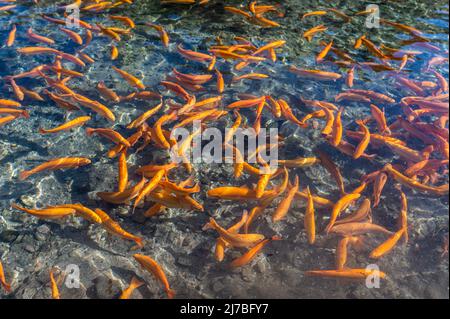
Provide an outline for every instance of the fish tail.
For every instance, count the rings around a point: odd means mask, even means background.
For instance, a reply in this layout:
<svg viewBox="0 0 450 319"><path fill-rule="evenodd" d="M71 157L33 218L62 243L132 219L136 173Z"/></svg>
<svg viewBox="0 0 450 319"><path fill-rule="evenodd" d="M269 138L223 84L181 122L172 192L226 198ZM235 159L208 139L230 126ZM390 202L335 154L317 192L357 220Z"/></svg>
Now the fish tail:
<svg viewBox="0 0 450 319"><path fill-rule="evenodd" d="M6 283L2 284L2 285L7 293L10 293L11 291L11 285Z"/></svg>
<svg viewBox="0 0 450 319"><path fill-rule="evenodd" d="M214 227L213 228L212 217L209 222L204 225L202 229L202 230L206 231L205 230L213 229Z"/></svg>
<svg viewBox="0 0 450 319"><path fill-rule="evenodd" d="M22 115L27 119L31 118L30 117L30 115L28 111L23 111Z"/></svg>
<svg viewBox="0 0 450 319"><path fill-rule="evenodd" d="M130 286L131 286L136 289L137 288L138 288L144 284L145 283L137 278L138 277L133 276L132 280L131 281Z"/></svg>
<svg viewBox="0 0 450 319"><path fill-rule="evenodd" d="M19 174L19 178L20 180L24 180L28 178L31 174L29 171L24 171Z"/></svg>
<svg viewBox="0 0 450 319"><path fill-rule="evenodd" d="M176 292L172 289L167 289L167 291L166 292L169 299L173 299L175 296Z"/></svg>
<svg viewBox="0 0 450 319"><path fill-rule="evenodd" d="M86 128L86 133L89 137L90 136L94 133L94 129L92 128Z"/></svg>
<svg viewBox="0 0 450 319"><path fill-rule="evenodd" d="M47 134L48 133L45 129L41 128L39 128L39 133L42 134Z"/></svg>

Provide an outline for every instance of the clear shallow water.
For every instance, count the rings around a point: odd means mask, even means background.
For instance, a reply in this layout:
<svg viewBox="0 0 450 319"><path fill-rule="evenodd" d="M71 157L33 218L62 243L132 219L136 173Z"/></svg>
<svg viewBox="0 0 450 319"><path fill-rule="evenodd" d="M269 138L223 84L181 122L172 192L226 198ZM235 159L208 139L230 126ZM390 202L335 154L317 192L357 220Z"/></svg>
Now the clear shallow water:
<svg viewBox="0 0 450 319"><path fill-rule="evenodd" d="M223 225L231 225L245 208L250 210L252 203L238 204L207 199L204 193L207 189L221 185L241 185L255 183L254 179L233 180L230 166L196 166L196 177L202 184L203 191L195 197L204 204L206 214L173 209L160 217L144 220L139 210L131 217L129 208L106 205L95 198L95 191L112 191L116 187L117 164L104 155L111 145L98 138L87 138L83 129L46 137L37 133L39 127L52 127L65 121L65 113L51 102L39 103L27 101L26 108L32 114L29 120L20 120L0 128L0 256L9 278L13 278L14 292L6 298L49 298L48 269L54 266L64 269L67 264L78 264L81 270L82 289L61 288L62 295L68 298L83 297L113 297L127 285L134 272L148 280L149 285L137 291L135 297L158 298L164 296L155 281L141 272L131 257L130 243L108 235L100 228L75 219L59 223L40 221L11 210L11 202L41 207L69 202L81 202L87 206L104 208L128 231L141 235L148 242L142 251L162 263L179 298L249 297L300 298L448 298L448 257L441 258L441 247L448 230L448 200L404 189L408 197L411 239L407 246L401 245L378 263L389 277L378 289L367 289L364 284L304 277L304 271L314 269L331 269L334 265L334 255L337 239L319 235L316 246L308 246L302 224L304 205L297 202L285 221L274 225L269 218L273 208L255 224L255 231L268 235L280 234L285 240L269 245L253 264L233 272L212 258L216 234L200 230L211 214ZM347 25L335 17L312 17L300 22L299 15L321 8L335 7L348 13L365 10L365 2L355 7L351 1L282 1L282 10L287 12L283 19L274 18L283 26L267 30L247 23L239 17L223 11L223 2L213 1L205 7L173 6L161 7L154 1L136 1L134 5L112 12L132 17L138 25L132 35L119 42L120 58L112 64L109 58L109 39L97 36L85 51L97 61L84 69L85 77L71 82L71 87L91 98L101 100L94 86L100 79L123 96L133 90L110 70L115 65L143 78L149 89L158 90L158 83L175 67L185 73L204 73L203 64L187 61L176 52L176 44L205 52L219 35L227 45L234 36L244 36L259 46L273 40L287 40L277 63L265 62L247 69L271 75L268 81L246 81L227 87L223 105L235 100L235 93L266 94L287 99L299 118L312 111L299 98L333 101L334 96L346 88L344 81L321 82L302 79L288 72L288 65L315 69L315 56L319 51L318 42L333 39L336 47L344 49L360 62L372 58L366 51L352 49L353 39L365 32L375 43L397 48L407 36L392 28L366 30L363 18ZM25 37L25 30L31 26L35 32L53 38L57 49L73 54L75 47L55 26L37 17L42 13L53 15L56 7L42 0L40 5L23 4L9 14L0 12L0 39L3 43L12 22L18 25L18 37L14 48L0 48L0 77L16 74L53 60L44 56L23 56L15 54L17 48L31 45ZM426 50L406 67L405 74L411 79L435 81L433 75L423 70L433 56L444 55L448 48L448 8L446 3L403 1L379 3L382 18L413 26L423 31L442 51L438 54ZM287 139L279 157L311 156L315 147L324 148L341 168L348 190L356 187L362 174L378 169L386 162L402 162L387 150L377 150L378 158L374 164L363 160L354 161L324 143L319 130L298 128L283 121L276 122L266 113L262 122L269 126L277 126ZM94 164L84 168L39 175L24 182L17 180L18 173L50 158L80 155L91 158ZM399 100L412 92L398 86L392 73L366 71L356 73L355 88L375 90ZM340 198L334 182L321 166L295 170L300 177L302 186L311 185L315 192L334 200ZM394 230L400 206L397 193L391 181L384 190L380 206L374 209L374 222ZM118 117L114 129L128 135L125 125L149 106L147 102L108 104ZM355 129L354 120L371 115L366 103L340 103L346 107L343 119L346 128ZM130 172L140 165L165 160L165 154L151 147L142 153L129 155ZM171 38L169 50L162 47L156 33L142 24L149 21L164 25ZM301 36L304 31L323 22L330 28L309 44ZM350 251L348 265L363 267L371 262L366 253ZM227 83L235 73L231 64L219 60L217 67L223 72ZM389 124L402 112L397 104L385 108ZM81 17L89 23L106 22L106 14L90 14ZM24 79L19 84L39 91L44 82ZM318 208L320 230L325 225L329 210ZM336 72L346 71L326 62L319 69ZM2 98L13 98L9 88L2 79ZM109 124L97 116L92 126L101 127ZM448 63L436 68L448 79ZM424 146L412 140L409 145L419 150ZM212 84L202 96L211 96ZM252 112L243 112L251 124ZM226 1L227 5L238 5L241 1ZM380 240L370 239L371 248ZM402 49L418 49L413 44ZM440 182L448 184L448 174ZM228 258L237 256L239 252L232 252ZM217 126L227 124L222 119Z"/></svg>

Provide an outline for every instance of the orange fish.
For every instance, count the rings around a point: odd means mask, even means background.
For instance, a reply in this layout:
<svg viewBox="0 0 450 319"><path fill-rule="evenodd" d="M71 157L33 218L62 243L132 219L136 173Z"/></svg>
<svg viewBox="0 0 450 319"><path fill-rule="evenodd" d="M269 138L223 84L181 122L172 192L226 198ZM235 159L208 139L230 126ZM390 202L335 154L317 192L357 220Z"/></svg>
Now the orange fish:
<svg viewBox="0 0 450 319"><path fill-rule="evenodd" d="M76 157L72 158L68 157L69 158L60 158L48 161L30 170L26 171L22 171L19 176L20 180L24 180L33 175L47 170L55 170L62 169L77 168L81 166L89 165L92 162L89 159Z"/></svg>
<svg viewBox="0 0 450 319"><path fill-rule="evenodd" d="M309 276L327 277L332 278L356 279L365 279L369 276L373 276L376 275L381 278L385 278L386 274L382 272L377 270L357 269L345 269L341 270L320 270L306 271L305 274Z"/></svg>
<svg viewBox="0 0 450 319"><path fill-rule="evenodd" d="M383 227L372 223L366 222L350 222L348 223L336 225L330 229L330 233L334 233L343 236L354 236L361 235L369 233L379 233L389 235L393 233Z"/></svg>
<svg viewBox="0 0 450 319"><path fill-rule="evenodd" d="M52 207L41 209L27 209L19 206L15 204L11 204L11 207L17 210L19 210L38 218L45 219L59 219L71 215L75 214L76 210L71 208L65 207Z"/></svg>
<svg viewBox="0 0 450 319"><path fill-rule="evenodd" d="M8 283L6 281L4 270L1 260L0 261L0 282L1 286L5 289L5 291L9 293L11 290L11 285Z"/></svg>
<svg viewBox="0 0 450 319"><path fill-rule="evenodd" d="M239 234L230 232L218 225L214 218L210 218L210 221L204 226L204 230L211 228L217 231L222 238L233 247L252 247L265 239L265 236L260 234Z"/></svg>
<svg viewBox="0 0 450 319"><path fill-rule="evenodd" d="M308 240L310 244L314 244L315 240L315 238L316 228L315 223L314 200L312 196L308 185L306 190L307 196L308 196L306 209L304 219L304 226L307 233Z"/></svg>
<svg viewBox="0 0 450 319"><path fill-rule="evenodd" d="M158 171L147 184L142 189L138 195L135 201L133 208L136 208L140 201L157 187L159 183L162 179L165 176L166 172L163 168L162 170Z"/></svg>
<svg viewBox="0 0 450 319"><path fill-rule="evenodd" d="M87 116L82 116L84 117L79 117L55 128L51 129L39 129L40 134L48 134L55 133L72 129L72 128L84 125L87 122L91 120L91 117Z"/></svg>
<svg viewBox="0 0 450 319"><path fill-rule="evenodd" d="M386 134L390 135L392 133L391 132L387 124L384 111L381 111L376 105L372 104L370 105L372 117L374 118L377 124L379 131L383 134L387 133Z"/></svg>
<svg viewBox="0 0 450 319"><path fill-rule="evenodd" d="M273 241L277 240L281 240L281 238L277 236L273 236L272 238L265 239L250 249L240 257L239 257L235 259L230 263L230 267L234 268L241 267L251 262L261 251L267 244Z"/></svg>
<svg viewBox="0 0 450 319"><path fill-rule="evenodd" d="M343 112L343 108L341 108L338 112L333 123L333 130L331 136L331 142L333 146L337 147L340 143L342 139L343 129L341 117Z"/></svg>
<svg viewBox="0 0 450 319"><path fill-rule="evenodd" d="M151 27L158 31L159 34L162 42L165 47L168 47L169 45L169 37L167 33L162 26L151 23L146 23L146 25Z"/></svg>
<svg viewBox="0 0 450 319"><path fill-rule="evenodd" d="M401 229L395 233L384 242L376 248L370 253L370 258L378 259L390 252L395 246L397 243L403 236L405 232L405 228Z"/></svg>
<svg viewBox="0 0 450 319"><path fill-rule="evenodd" d="M393 168L392 164L386 164L383 169L385 171L393 178L398 182L403 185L417 190L427 192L431 194L434 194L442 196L449 194L449 184L445 184L440 186L433 186L422 184L419 182L404 175L400 172Z"/></svg>
<svg viewBox="0 0 450 319"><path fill-rule="evenodd" d="M124 138L121 134L111 129L105 128L100 128L96 129L92 128L86 128L86 132L88 136L90 136L94 134L97 134L102 136L108 139L116 144L121 144L125 146L126 147L131 147L131 145L128 140Z"/></svg>
<svg viewBox="0 0 450 319"><path fill-rule="evenodd" d="M134 276L133 276L131 281L128 287L124 290L122 292L119 298L120 299L129 299L134 291L135 290L143 285L144 285L144 283Z"/></svg>
<svg viewBox="0 0 450 319"><path fill-rule="evenodd" d="M139 79L132 75L114 66L112 66L113 71L114 70L123 78L132 86L137 88L143 90L145 89L145 85Z"/></svg>
<svg viewBox="0 0 450 319"><path fill-rule="evenodd" d="M97 89L104 100L116 102L116 103L120 102L120 99L118 95L112 90L106 87L105 83L102 81L100 81L97 85Z"/></svg>
<svg viewBox="0 0 450 319"><path fill-rule="evenodd" d="M377 207L379 204L382 191L387 181L388 177L386 173L382 172L377 175L373 187L373 207Z"/></svg>
<svg viewBox="0 0 450 319"><path fill-rule="evenodd" d="M10 47L13 46L16 38L16 33L17 29L15 24L13 24L11 29L8 35L6 42L6 46Z"/></svg>
<svg viewBox="0 0 450 319"><path fill-rule="evenodd" d="M151 258L150 257L139 254L134 254L133 256L138 263L146 270L150 272L163 284L168 297L170 299L174 298L175 294L175 290L171 289L169 283L165 274L162 268L156 261Z"/></svg>
<svg viewBox="0 0 450 319"><path fill-rule="evenodd" d="M334 224L342 211L343 211L352 203L361 197L361 194L357 193L351 193L344 196L336 202L336 203L333 208L330 219L329 223L326 228L324 232L329 233L332 228L333 228Z"/></svg>
<svg viewBox="0 0 450 319"><path fill-rule="evenodd" d="M360 158L367 148L370 142L371 136L370 132L366 125L365 125L363 121L357 119L356 123L358 124L362 131L364 135L357 147L356 147L354 155L353 153L353 158L356 159Z"/></svg>
<svg viewBox="0 0 450 319"><path fill-rule="evenodd" d="M285 217L289 210L292 204L292 202L298 190L299 186L299 179L297 175L294 184L289 190L286 195L279 204L276 210L272 216L272 221L275 222L279 221Z"/></svg>
<svg viewBox="0 0 450 319"><path fill-rule="evenodd" d="M125 239L134 241L137 245L138 248L142 248L144 246L142 238L139 237L131 234L122 229L120 225L116 222L110 218L111 217L102 210L96 208L95 213L101 218L102 222L101 225L110 233L118 236Z"/></svg>
<svg viewBox="0 0 450 319"><path fill-rule="evenodd" d="M54 269L51 269L49 273L50 277L51 290L52 298L53 299L60 299L60 293L57 285L57 281L55 280L54 273Z"/></svg>
<svg viewBox="0 0 450 319"><path fill-rule="evenodd" d="M323 61L326 56L327 56L333 45L333 41L332 41L317 55L316 59L316 63L319 63Z"/></svg>

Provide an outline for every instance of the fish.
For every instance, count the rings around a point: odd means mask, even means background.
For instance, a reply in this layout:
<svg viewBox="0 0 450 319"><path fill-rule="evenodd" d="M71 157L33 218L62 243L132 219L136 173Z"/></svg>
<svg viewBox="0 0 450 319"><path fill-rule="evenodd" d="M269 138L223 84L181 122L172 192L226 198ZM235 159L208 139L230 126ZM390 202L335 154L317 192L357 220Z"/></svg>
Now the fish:
<svg viewBox="0 0 450 319"><path fill-rule="evenodd" d="M288 191L286 195L281 201L272 216L272 220L273 222L277 222L284 218L288 212L291 206L299 187L299 180L298 176L296 176L294 184Z"/></svg>
<svg viewBox="0 0 450 319"><path fill-rule="evenodd" d="M294 114L291 108L287 102L283 99L278 99L277 102L281 109L281 113L283 117L284 117L289 121L301 127L306 127L306 124L300 121Z"/></svg>
<svg viewBox="0 0 450 319"><path fill-rule="evenodd" d="M317 270L305 271L305 275L309 276L324 277L334 278L353 279L365 279L370 276L377 276L383 279L386 277L386 274L378 270L360 269L345 269L341 270Z"/></svg>
<svg viewBox="0 0 450 319"><path fill-rule="evenodd" d="M374 183L373 188L373 207L377 207L378 206L380 201L381 193L387 181L388 177L386 173L382 172L380 172L377 176Z"/></svg>
<svg viewBox="0 0 450 319"><path fill-rule="evenodd" d="M132 86L137 88L143 90L145 89L145 85L143 84L141 80L130 74L114 66L112 66L112 69L118 73L126 82Z"/></svg>
<svg viewBox="0 0 450 319"><path fill-rule="evenodd" d="M169 41L170 41L168 33L165 30L162 26L151 23L146 23L146 25L151 27L155 29L159 33L161 41L166 48L169 46Z"/></svg>
<svg viewBox="0 0 450 319"><path fill-rule="evenodd" d="M392 235L392 232L388 230L381 226L367 222L351 222L343 224L335 225L330 229L330 233L337 234L343 236L352 236L363 235L369 233L379 233L387 235Z"/></svg>
<svg viewBox="0 0 450 319"><path fill-rule="evenodd" d="M144 186L146 182L146 178L142 178L140 182L122 192L110 192L112 193L104 192L98 192L97 195L98 197L107 202L114 204L124 204L129 202L138 196L140 191L141 191Z"/></svg>
<svg viewBox="0 0 450 319"><path fill-rule="evenodd" d="M345 269L345 265L347 261L347 252L348 246L350 239L350 237L344 237L339 240L336 250L336 269L339 270L343 270Z"/></svg>
<svg viewBox="0 0 450 319"><path fill-rule="evenodd" d="M120 102L120 97L112 90L107 87L103 81L99 81L97 85L97 89L104 100L109 101L116 102L116 103Z"/></svg>
<svg viewBox="0 0 450 319"><path fill-rule="evenodd" d="M23 48L19 48L17 51L18 53L26 55L52 54L60 56L64 59L69 61L79 66L84 67L86 66L84 62L82 60L75 56L70 54L59 51L55 49L43 47L25 47Z"/></svg>
<svg viewBox="0 0 450 319"><path fill-rule="evenodd" d="M116 144L121 144L128 148L132 146L131 145L128 140L124 138L121 134L111 129L105 128L96 128L98 129L90 128L86 128L86 134L89 136L93 136L91 135L96 134L106 138Z"/></svg>
<svg viewBox="0 0 450 319"><path fill-rule="evenodd" d="M151 117L155 114L162 108L163 104L162 100L161 103L145 112L129 124L128 123L127 129L135 129L142 125L145 122Z"/></svg>
<svg viewBox="0 0 450 319"><path fill-rule="evenodd" d="M121 226L115 221L111 219L109 215L105 212L104 211L97 208L96 210L95 208L95 213L100 217L102 221L101 226L107 231L112 234L124 239L130 240L135 242L138 248L142 248L144 246L142 238L129 233L127 231L123 230Z"/></svg>
<svg viewBox="0 0 450 319"><path fill-rule="evenodd" d="M39 131L42 134L50 134L57 133L63 131L69 130L75 127L83 126L85 123L89 122L92 118L88 116L83 116L74 119L59 126L52 129L44 129L40 128Z"/></svg>
<svg viewBox="0 0 450 319"><path fill-rule="evenodd" d="M137 206L144 198L146 196L154 190L167 172L163 169L162 169L155 173L155 174L152 178L140 191L137 197L133 206L134 210Z"/></svg>
<svg viewBox="0 0 450 319"><path fill-rule="evenodd" d="M90 109L109 120L113 122L114 122L116 118L114 114L109 108L97 101L92 100L79 94L73 94L71 97L78 103L85 107L89 108Z"/></svg>
<svg viewBox="0 0 450 319"><path fill-rule="evenodd" d="M113 61L117 59L119 55L119 51L117 47L118 46L112 45L111 46L111 50L110 57L112 61L113 59Z"/></svg>
<svg viewBox="0 0 450 319"><path fill-rule="evenodd" d="M133 20L130 18L125 16L111 15L110 14L109 19L121 22L125 24L126 25L131 28L135 28L135 24Z"/></svg>
<svg viewBox="0 0 450 319"><path fill-rule="evenodd" d="M339 169L332 161L328 154L323 151L319 149L316 149L315 152L320 160L320 164L330 173L335 180L339 188L341 195L345 195L346 194L342 174L341 174Z"/></svg>
<svg viewBox="0 0 450 319"><path fill-rule="evenodd" d="M349 193L340 198L333 207L329 223L328 224L325 229L325 232L328 234L333 227L337 219L341 213L343 211L351 204L355 201L359 199L362 195L359 193Z"/></svg>
<svg viewBox="0 0 450 319"><path fill-rule="evenodd" d="M63 158L59 158L51 160L39 165L33 169L29 170L22 171L19 175L20 180L25 180L31 176L41 172L50 170L51 171L61 169L65 169L76 168L87 165L91 164L91 160L86 158L80 157L67 157Z"/></svg>
<svg viewBox="0 0 450 319"><path fill-rule="evenodd" d="M65 207L54 207L56 208L51 207L42 209L29 209L22 207L19 206L13 203L11 206L14 209L19 210L38 218L43 219L58 219L66 217L75 214L76 210L71 208Z"/></svg>
<svg viewBox="0 0 450 319"><path fill-rule="evenodd" d="M33 32L32 28L31 27L27 29L27 36L30 40L34 42L43 43L49 45L55 44L55 42L53 39L43 36L37 34Z"/></svg>
<svg viewBox="0 0 450 319"><path fill-rule="evenodd" d="M13 24L7 38L5 45L8 47L10 47L14 45L16 38L16 33L17 29L15 24Z"/></svg>
<svg viewBox="0 0 450 319"><path fill-rule="evenodd" d="M249 79L256 80L265 79L269 78L269 76L265 74L257 73L249 73L239 76L233 77L232 82L236 82L240 81L244 79Z"/></svg>
<svg viewBox="0 0 450 319"><path fill-rule="evenodd" d="M354 155L353 153L353 158L356 159L360 158L363 155L366 150L370 142L371 138L371 134L369 130L362 120L357 120L356 122L361 129L364 135L357 147L356 147Z"/></svg>
<svg viewBox="0 0 450 319"><path fill-rule="evenodd" d="M343 129L341 117L342 117L343 109L344 108L340 108L340 109L335 117L333 124L333 129L331 135L331 142L333 146L337 147L340 143L342 139Z"/></svg>
<svg viewBox="0 0 450 319"><path fill-rule="evenodd" d="M137 277L133 276L129 285L126 289L122 291L121 296L120 294L119 299L130 299L131 296L134 291L135 290L145 284L144 283L144 282L138 279Z"/></svg>
<svg viewBox="0 0 450 319"><path fill-rule="evenodd" d="M221 237L220 237L216 240L215 253L215 259L220 262L222 262L224 258L225 254L225 250L230 247L230 244L225 240ZM245 209L239 221L227 229L228 232L237 234L243 226L247 223L249 215L247 211Z"/></svg>
<svg viewBox="0 0 450 319"><path fill-rule="evenodd" d="M355 40L354 49L358 49L362 46L363 42L363 40L366 36L365 34L361 36Z"/></svg>
<svg viewBox="0 0 450 319"><path fill-rule="evenodd" d="M311 166L316 164L320 164L320 159L316 157L309 157L303 158L305 157L300 157L295 159L289 160L278 160L278 164L284 166L288 168L295 168L306 167Z"/></svg>
<svg viewBox="0 0 450 319"><path fill-rule="evenodd" d="M318 25L320 26L316 26L308 30L303 33L303 38L304 38L309 42L311 42L313 38L317 33L325 31L329 29L324 25Z"/></svg>
<svg viewBox="0 0 450 319"><path fill-rule="evenodd" d="M390 252L395 246L400 239L404 236L405 231L404 227L389 237L388 239L373 250L372 250L370 254L370 258L374 259L378 259L384 256Z"/></svg>
<svg viewBox="0 0 450 319"><path fill-rule="evenodd" d="M3 265L0 259L0 284L4 289L7 293L11 292L11 285L8 283L7 283L4 271Z"/></svg>
<svg viewBox="0 0 450 319"><path fill-rule="evenodd" d="M21 116L28 119L29 118L30 118L28 111L20 109L12 108L0 108L0 115L2 114L6 114L11 115L15 117L19 117Z"/></svg>
<svg viewBox="0 0 450 319"><path fill-rule="evenodd" d="M320 10L318 11L316 11L308 12L304 14L303 15L301 19L303 20L304 19L308 17L315 16L322 16L327 14L328 12L329 11Z"/></svg>
<svg viewBox="0 0 450 319"><path fill-rule="evenodd" d="M16 101L4 99L0 99L0 106L3 107L14 107L16 108L21 107L21 103L20 103Z"/></svg>
<svg viewBox="0 0 450 319"><path fill-rule="evenodd" d="M0 118L0 127L1 127L17 119L17 116L13 115L9 115L11 116L1 117Z"/></svg>
<svg viewBox="0 0 450 319"><path fill-rule="evenodd" d="M387 123L385 116L384 109L382 112L376 105L372 104L370 106L372 116L375 120L377 124L379 130L381 134L386 134L391 135L391 132Z"/></svg>
<svg viewBox="0 0 450 319"><path fill-rule="evenodd" d="M351 88L354 86L354 75L355 67L353 66L348 70L346 80L346 85Z"/></svg>
<svg viewBox="0 0 450 319"><path fill-rule="evenodd" d="M261 234L238 234L230 232L223 228L216 222L214 218L210 218L210 221L202 229L205 230L211 228L217 231L221 237L233 247L252 247L264 240L265 236Z"/></svg>
<svg viewBox="0 0 450 319"><path fill-rule="evenodd" d="M151 257L140 254L134 254L133 256L135 260L139 263L141 267L153 274L157 279L159 281L163 284L164 288L169 299L174 299L176 292L172 289L171 289L167 278L162 267L153 259Z"/></svg>
<svg viewBox="0 0 450 319"><path fill-rule="evenodd" d="M213 61L213 57L207 54L202 53L190 50L184 49L180 43L177 47L177 52L187 59L199 62L211 62L212 59Z"/></svg>
<svg viewBox="0 0 450 319"><path fill-rule="evenodd" d="M296 67L290 65L289 70L289 71L300 76L304 78L317 80L322 81L335 81L341 78L343 76L337 73L318 70L312 70L300 69Z"/></svg>
<svg viewBox="0 0 450 319"><path fill-rule="evenodd" d="M366 198L362 201L362 202L358 209L354 212L346 217L337 220L334 224L335 225L350 223L355 222L361 222L365 220L369 217L370 219L371 209L371 203L370 199Z"/></svg>
<svg viewBox="0 0 450 319"><path fill-rule="evenodd" d="M449 184L445 184L440 186L432 186L423 184L402 174L402 173L398 171L390 164L386 164L383 168L384 171L388 173L391 177L401 184L407 187L432 194L443 196L449 194Z"/></svg>
<svg viewBox="0 0 450 319"><path fill-rule="evenodd" d="M241 256L235 259L230 263L230 267L233 268L241 267L246 265L252 261L261 251L266 245L273 241L280 240L281 240L281 237L275 236L273 236L273 237L265 239L250 249L245 253Z"/></svg>
<svg viewBox="0 0 450 319"><path fill-rule="evenodd" d="M86 207L79 203L75 204L67 204L50 207L53 208L66 208L75 210L75 215L83 218L93 223L100 224L102 223L102 219L92 210Z"/></svg>
<svg viewBox="0 0 450 319"><path fill-rule="evenodd" d="M316 63L319 63L323 61L326 56L327 56L333 45L333 41L332 41L327 45L326 45L324 49L317 55L316 59Z"/></svg>
<svg viewBox="0 0 450 319"><path fill-rule="evenodd" d="M128 185L128 168L127 164L126 151L124 150L120 152L118 164L118 192L124 192L125 190Z"/></svg>
<svg viewBox="0 0 450 319"><path fill-rule="evenodd" d="M315 235L316 231L315 220L314 199L310 191L309 186L306 188L307 198L307 204L304 219L304 226L307 233L308 241L311 245L315 243Z"/></svg>
<svg viewBox="0 0 450 319"><path fill-rule="evenodd" d="M58 288L57 283L54 276L54 269L51 269L49 273L50 278L50 282L51 288L52 299L60 299L60 293Z"/></svg>
<svg viewBox="0 0 450 319"><path fill-rule="evenodd" d="M83 40L81 36L77 33L69 29L64 28L60 27L59 30L63 32L74 42L79 45L81 45L83 44Z"/></svg>

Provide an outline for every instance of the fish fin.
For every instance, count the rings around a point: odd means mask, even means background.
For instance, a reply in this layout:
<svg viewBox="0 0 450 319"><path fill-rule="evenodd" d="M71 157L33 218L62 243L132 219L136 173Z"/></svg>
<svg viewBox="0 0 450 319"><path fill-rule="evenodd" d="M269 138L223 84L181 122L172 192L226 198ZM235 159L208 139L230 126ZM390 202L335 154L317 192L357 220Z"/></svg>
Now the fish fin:
<svg viewBox="0 0 450 319"><path fill-rule="evenodd" d="M4 284L3 285L3 286L6 292L9 293L11 292L11 285L6 283Z"/></svg>
<svg viewBox="0 0 450 319"><path fill-rule="evenodd" d="M168 289L166 292L169 299L173 299L175 296L176 292L172 289Z"/></svg>
<svg viewBox="0 0 450 319"><path fill-rule="evenodd" d="M28 178L31 174L30 175L29 171L24 171L19 174L19 179L23 181L24 180Z"/></svg>
<svg viewBox="0 0 450 319"><path fill-rule="evenodd" d="M87 135L90 136L94 133L94 129L90 128L86 128L86 130L85 130Z"/></svg>
<svg viewBox="0 0 450 319"><path fill-rule="evenodd" d="M145 284L145 282L138 279L137 277L133 276L133 277L131 281L130 286L131 286L136 289L140 287Z"/></svg>

